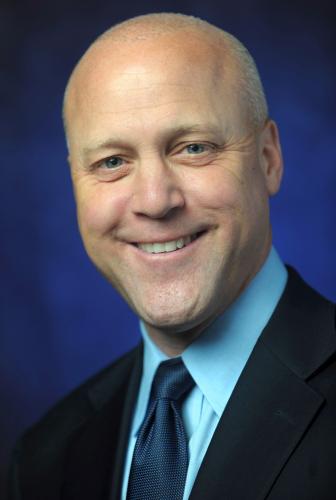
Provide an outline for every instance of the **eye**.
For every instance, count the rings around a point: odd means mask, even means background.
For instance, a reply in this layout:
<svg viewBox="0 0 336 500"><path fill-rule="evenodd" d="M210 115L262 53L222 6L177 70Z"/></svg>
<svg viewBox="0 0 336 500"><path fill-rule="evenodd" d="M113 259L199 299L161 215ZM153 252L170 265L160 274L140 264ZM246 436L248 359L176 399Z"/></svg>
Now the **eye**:
<svg viewBox="0 0 336 500"><path fill-rule="evenodd" d="M110 170L120 167L123 163L123 159L118 156L111 156L113 157L106 158L106 159L102 161L102 166L106 168L107 169L112 169Z"/></svg>
<svg viewBox="0 0 336 500"><path fill-rule="evenodd" d="M206 148L207 147L203 144L197 143L192 143L194 144L189 144L186 148L187 152L193 154L199 154L205 152Z"/></svg>

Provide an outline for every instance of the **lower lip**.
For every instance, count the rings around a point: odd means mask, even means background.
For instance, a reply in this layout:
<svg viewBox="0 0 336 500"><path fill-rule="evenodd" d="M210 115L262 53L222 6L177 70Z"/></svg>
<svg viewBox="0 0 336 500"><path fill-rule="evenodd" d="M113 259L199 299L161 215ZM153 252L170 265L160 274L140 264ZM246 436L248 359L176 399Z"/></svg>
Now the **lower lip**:
<svg viewBox="0 0 336 500"><path fill-rule="evenodd" d="M177 250L169 252L153 253L149 253L134 245L131 246L137 253L143 257L148 259L152 262L157 261L165 261L177 259L181 257L187 256L187 254L195 249L198 245L205 235L206 231L203 231L198 235L196 239L195 239L187 245Z"/></svg>

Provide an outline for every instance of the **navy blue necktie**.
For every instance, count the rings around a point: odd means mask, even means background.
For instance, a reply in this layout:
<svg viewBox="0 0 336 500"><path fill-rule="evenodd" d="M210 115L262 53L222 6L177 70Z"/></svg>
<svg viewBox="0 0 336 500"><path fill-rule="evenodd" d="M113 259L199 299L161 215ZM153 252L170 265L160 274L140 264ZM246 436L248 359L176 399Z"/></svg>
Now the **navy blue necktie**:
<svg viewBox="0 0 336 500"><path fill-rule="evenodd" d="M148 409L143 423L139 431L130 472L127 497L128 500L182 500L183 496L188 464L188 444L181 416L180 406L183 399L194 383L181 358L175 358L170 360L162 362L158 368L153 381Z"/></svg>

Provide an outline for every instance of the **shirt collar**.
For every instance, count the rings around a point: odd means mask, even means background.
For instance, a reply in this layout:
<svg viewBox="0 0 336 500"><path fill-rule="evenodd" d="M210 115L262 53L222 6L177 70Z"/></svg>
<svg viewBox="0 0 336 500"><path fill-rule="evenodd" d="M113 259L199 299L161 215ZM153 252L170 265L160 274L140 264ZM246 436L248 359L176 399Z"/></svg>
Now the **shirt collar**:
<svg viewBox="0 0 336 500"><path fill-rule="evenodd" d="M284 290L287 280L287 271L273 246L266 260L262 267L244 291L228 309L208 327L204 333L183 352L182 358L193 379L219 418L248 359L259 336L269 320ZM168 358L154 343L150 338L142 321L139 321L144 343L143 374L140 387L137 410L134 419L133 432L137 432L144 418L150 394L151 385L158 365L164 360Z"/></svg>
<svg viewBox="0 0 336 500"><path fill-rule="evenodd" d="M143 369L137 402L136 410L134 415L133 428L133 434L136 435L139 429L145 416L146 411L149 399L152 382L156 371L160 363L168 358L168 356L162 352L150 338L142 321L140 319L140 329L143 339L144 344L143 357Z"/></svg>
<svg viewBox="0 0 336 500"><path fill-rule="evenodd" d="M263 266L244 291L224 313L192 344L185 350L182 356L185 364L196 383L216 413L220 417L231 394L260 334L268 322L284 290L287 280L287 271L273 246Z"/></svg>

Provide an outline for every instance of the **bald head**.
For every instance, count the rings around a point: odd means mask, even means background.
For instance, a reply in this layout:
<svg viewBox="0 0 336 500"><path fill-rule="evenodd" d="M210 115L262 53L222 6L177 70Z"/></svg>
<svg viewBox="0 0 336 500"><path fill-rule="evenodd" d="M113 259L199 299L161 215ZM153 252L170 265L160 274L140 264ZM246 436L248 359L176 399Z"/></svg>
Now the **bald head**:
<svg viewBox="0 0 336 500"><path fill-rule="evenodd" d="M229 80L231 88L238 98L249 126L256 128L262 127L267 118L267 104L258 72L252 57L244 46L232 35L198 18L186 15L161 13L139 16L125 21L114 26L99 36L82 57L76 66L70 78L65 92L63 112L65 128L67 132L73 108L77 106L79 94L84 95L86 91L85 86L88 81L88 73L96 73L94 77L95 84L99 85L99 76L96 71L99 64L104 69L104 60L112 61L122 53L126 63L134 53L139 55L146 50L146 58L150 61L152 53L160 47L162 48L163 57L167 59L167 53L173 59L180 57L183 51L189 58L189 65L204 63L204 67L211 66L212 78L217 80L216 85L228 86Z"/></svg>

